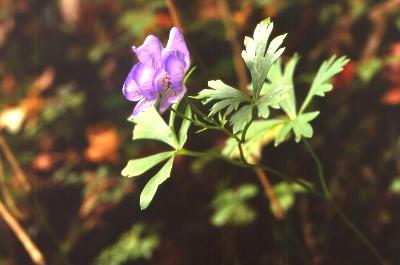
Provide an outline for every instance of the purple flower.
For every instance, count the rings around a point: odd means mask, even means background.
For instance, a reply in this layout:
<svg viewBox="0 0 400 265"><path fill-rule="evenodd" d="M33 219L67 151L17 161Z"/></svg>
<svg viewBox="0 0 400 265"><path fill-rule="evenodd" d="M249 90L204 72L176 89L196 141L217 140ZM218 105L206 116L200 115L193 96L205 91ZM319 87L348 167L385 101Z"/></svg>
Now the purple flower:
<svg viewBox="0 0 400 265"><path fill-rule="evenodd" d="M132 49L137 55L139 62L133 66L127 77L122 89L124 97L131 101L138 101L133 111L132 116L136 116L141 112L149 108L159 101L159 108L162 113L171 105L181 99L186 91L186 88L183 82L184 77L190 66L190 55L183 37L178 28L173 27L170 32L168 43L164 49L158 37L149 35L141 46L137 48L133 45Z"/></svg>

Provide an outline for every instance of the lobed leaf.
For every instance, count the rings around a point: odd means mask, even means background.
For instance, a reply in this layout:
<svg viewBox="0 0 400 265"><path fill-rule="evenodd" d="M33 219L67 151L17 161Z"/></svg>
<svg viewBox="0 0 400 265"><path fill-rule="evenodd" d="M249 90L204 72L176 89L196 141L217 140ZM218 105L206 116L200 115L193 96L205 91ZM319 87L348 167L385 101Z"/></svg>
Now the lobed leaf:
<svg viewBox="0 0 400 265"><path fill-rule="evenodd" d="M179 144L176 136L172 128L166 124L158 112L153 108L151 108L141 113L135 118L132 119L135 124L136 124L133 131L133 140L146 139L152 139L161 141L168 144L175 149L179 149Z"/></svg>
<svg viewBox="0 0 400 265"><path fill-rule="evenodd" d="M154 177L152 177L145 186L142 191L140 197L140 204L141 210L143 210L147 208L153 199L155 195L159 185L160 185L167 180L170 176L172 168L174 158L172 156Z"/></svg>
<svg viewBox="0 0 400 265"><path fill-rule="evenodd" d="M212 80L208 82L208 86L212 89L205 89L201 91L195 98L202 99L204 105L213 101L219 101L213 105L210 112L209 116L212 116L226 108L226 114L230 114L233 110L237 110L240 104L244 102L251 102L251 99L240 91L224 83L220 80Z"/></svg>
<svg viewBox="0 0 400 265"><path fill-rule="evenodd" d="M187 140L187 135L189 127L190 127L191 121L187 119L183 119L179 133L179 149L181 149L184 145ZM188 105L185 111L185 117L192 118L192 114L191 110L190 105Z"/></svg>
<svg viewBox="0 0 400 265"><path fill-rule="evenodd" d="M244 106L239 110L233 114L230 120L231 125L233 125L233 132L234 134L242 130L246 125L248 123L252 120L252 117L253 105L247 105L245 106Z"/></svg>
<svg viewBox="0 0 400 265"><path fill-rule="evenodd" d="M169 158L173 156L174 156L175 152L174 151L170 151L168 152L164 152L149 156L143 158L135 159L130 160L121 173L124 177L132 177L140 175L152 168L156 165Z"/></svg>
<svg viewBox="0 0 400 265"><path fill-rule="evenodd" d="M332 90L332 84L328 83L331 78L335 75L343 70L343 66L347 64L350 60L343 56L337 59L335 55L330 58L322 63L314 79L310 89L300 109L299 113L302 113L307 107L311 101L314 96L321 96L321 97L325 96L325 93Z"/></svg>
<svg viewBox="0 0 400 265"><path fill-rule="evenodd" d="M304 113L300 114L293 120L285 120L284 124L278 133L275 139L275 146L279 145L282 142L286 139L292 130L294 134L296 143L300 141L302 137L311 138L313 134L313 128L309 122L316 118L319 114L319 110L314 112Z"/></svg>
<svg viewBox="0 0 400 265"><path fill-rule="evenodd" d="M269 70L273 63L280 57L284 50L284 48L280 48L286 35L286 33L275 38L267 45L273 28L273 24L270 19L266 19L258 24L257 25L252 38L246 36L244 42L245 46L245 50L242 51L242 56L250 72L252 80L253 90L253 94L256 99L259 97L260 92Z"/></svg>

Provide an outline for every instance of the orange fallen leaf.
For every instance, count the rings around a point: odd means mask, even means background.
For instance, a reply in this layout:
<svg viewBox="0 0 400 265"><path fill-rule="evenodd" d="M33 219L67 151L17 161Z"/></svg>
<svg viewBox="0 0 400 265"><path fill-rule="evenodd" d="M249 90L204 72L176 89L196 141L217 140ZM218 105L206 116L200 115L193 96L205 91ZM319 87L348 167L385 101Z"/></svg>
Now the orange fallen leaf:
<svg viewBox="0 0 400 265"><path fill-rule="evenodd" d="M390 105L400 105L400 85L399 87L395 87L390 89L382 96L381 100L383 104Z"/></svg>
<svg viewBox="0 0 400 265"><path fill-rule="evenodd" d="M85 151L85 158L90 161L95 163L106 162L113 162L117 161L118 157L118 150L120 145L120 141L119 136L115 128L109 125L105 124L96 124L88 128L86 133L89 145Z"/></svg>

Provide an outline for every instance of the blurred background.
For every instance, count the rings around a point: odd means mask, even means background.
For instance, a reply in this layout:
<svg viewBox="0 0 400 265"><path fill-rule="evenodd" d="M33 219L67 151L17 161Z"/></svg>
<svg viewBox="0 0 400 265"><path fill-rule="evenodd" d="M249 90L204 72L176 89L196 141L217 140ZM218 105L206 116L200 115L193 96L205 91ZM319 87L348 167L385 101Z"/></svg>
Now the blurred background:
<svg viewBox="0 0 400 265"><path fill-rule="evenodd" d="M132 124L126 121L134 106L121 95L122 84L136 59L130 47L140 45L148 34L158 35L166 44L170 27L177 24L184 33L196 70L188 82L188 94L193 95L207 86L207 80L220 79L237 87L247 83L249 78L240 57L244 36L252 33L257 22L271 16L275 24L275 35L288 32L284 62L296 52L302 57L296 72L296 94L302 99L320 63L331 54L348 55L352 60L334 80L334 90L325 98L316 100L314 107L322 112L314 123L315 137L311 140L323 162L335 200L361 229L391 264L400 264L400 0L346 0L341 1L285 0L150 0L0 0L0 265L47 264L107 265L138 264L170 265L179 264L252 264L310 264L315 265L378 264L372 255L333 212L318 199L271 176L267 176L281 210L272 209L255 172L236 168L223 162L180 157L175 162L171 178L162 185L151 206L145 211L139 210L139 195L150 174L131 179L121 177L120 172L128 160L167 149L164 145L151 141L131 142ZM267 143L262 148L262 161L291 175L313 181L316 175L315 166L300 144L290 141L276 148ZM216 133L194 134L192 129L187 148L195 150L220 149L226 137Z"/></svg>

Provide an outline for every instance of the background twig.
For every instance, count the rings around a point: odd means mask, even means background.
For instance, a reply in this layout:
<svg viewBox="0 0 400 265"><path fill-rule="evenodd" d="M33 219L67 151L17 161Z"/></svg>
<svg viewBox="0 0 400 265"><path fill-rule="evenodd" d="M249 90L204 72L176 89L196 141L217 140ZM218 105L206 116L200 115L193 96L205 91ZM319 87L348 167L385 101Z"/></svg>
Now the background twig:
<svg viewBox="0 0 400 265"><path fill-rule="evenodd" d="M45 261L44 257L41 252L38 248L33 242L30 238L29 236L22 227L6 208L4 204L0 200L0 214L7 224L17 237L25 248L32 260L34 264L39 265L44 265Z"/></svg>
<svg viewBox="0 0 400 265"><path fill-rule="evenodd" d="M31 186L27 179L27 178L20 165L10 148L5 139L1 134L0 136L0 148L3 152L6 158L10 164L12 168L15 173L16 177L24 191L29 191L31 190Z"/></svg>
<svg viewBox="0 0 400 265"><path fill-rule="evenodd" d="M234 22L226 0L218 0L219 12L220 10L222 20L225 28L226 37L228 40L231 46L233 54L233 61L236 74L238 80L238 84L240 89L243 93L248 94L247 87L249 81L247 76L246 67L242 58L241 55L242 48L240 43L239 43Z"/></svg>

